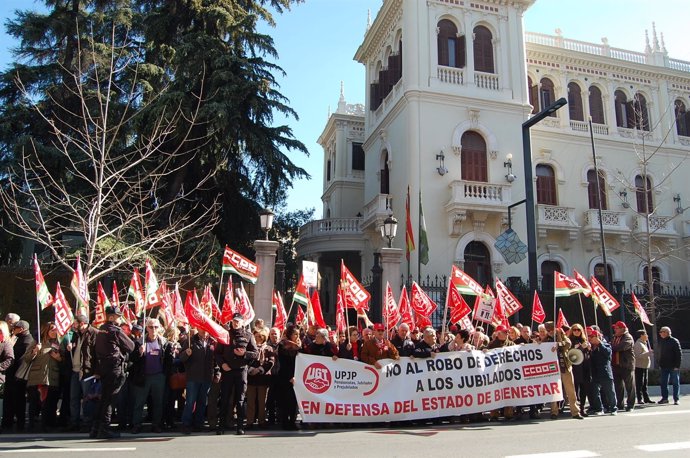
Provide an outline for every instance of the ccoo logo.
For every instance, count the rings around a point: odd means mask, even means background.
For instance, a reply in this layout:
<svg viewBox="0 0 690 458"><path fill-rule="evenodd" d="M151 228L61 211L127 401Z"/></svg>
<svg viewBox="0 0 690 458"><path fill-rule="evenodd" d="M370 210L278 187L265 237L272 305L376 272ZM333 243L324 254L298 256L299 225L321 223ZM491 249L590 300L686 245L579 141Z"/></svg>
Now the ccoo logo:
<svg viewBox="0 0 690 458"><path fill-rule="evenodd" d="M328 368L324 365L320 363L313 363L306 368L303 375L303 382L306 388L312 393L319 394L323 393L330 388L332 381L332 377Z"/></svg>

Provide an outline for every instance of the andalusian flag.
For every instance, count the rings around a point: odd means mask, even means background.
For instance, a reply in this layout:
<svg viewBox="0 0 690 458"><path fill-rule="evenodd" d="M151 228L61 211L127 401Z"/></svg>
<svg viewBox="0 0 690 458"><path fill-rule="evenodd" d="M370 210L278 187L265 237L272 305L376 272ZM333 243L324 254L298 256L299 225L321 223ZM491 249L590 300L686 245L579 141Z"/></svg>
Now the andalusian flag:
<svg viewBox="0 0 690 458"><path fill-rule="evenodd" d="M600 306L603 312L609 317L613 311L620 307L620 305L616 299L611 294L595 277L590 277L590 284L592 288L592 297L596 303Z"/></svg>
<svg viewBox="0 0 690 458"><path fill-rule="evenodd" d="M146 260L145 265L146 268L145 273L145 283L146 305L146 309L151 309L158 305L162 304L162 294L160 286L156 276L153 271L149 260Z"/></svg>
<svg viewBox="0 0 690 458"><path fill-rule="evenodd" d="M144 312L145 304L142 285L141 284L138 268L134 268L134 271L130 283L127 296L133 298L134 302L134 312L136 316L140 316Z"/></svg>
<svg viewBox="0 0 690 458"><path fill-rule="evenodd" d="M293 301L303 305L307 306L309 301L309 297L308 290L305 284L303 275L301 275L294 294L293 297Z"/></svg>
<svg viewBox="0 0 690 458"><path fill-rule="evenodd" d="M410 190L409 185L407 189L406 210L406 258L409 262L410 258L410 253L415 250L414 236L412 226L410 211Z"/></svg>
<svg viewBox="0 0 690 458"><path fill-rule="evenodd" d="M635 311L639 316L642 322L650 326L653 326L644 308L641 304L633 292L632 295L632 299Z"/></svg>
<svg viewBox="0 0 690 458"><path fill-rule="evenodd" d="M47 286L41 271L38 263L36 254L34 254L34 261L35 281L36 293L37 299L41 305L41 310L43 310L50 306L53 302L53 297L50 293Z"/></svg>
<svg viewBox="0 0 690 458"><path fill-rule="evenodd" d="M480 296L484 296L484 289L470 276L456 266L452 264L450 280L453 285L458 291L461 294Z"/></svg>
<svg viewBox="0 0 690 458"><path fill-rule="evenodd" d="M78 253L77 258L76 266L70 286L70 288L77 300L77 315L82 315L89 316L89 299L87 283L81 267L80 256Z"/></svg>
<svg viewBox="0 0 690 458"><path fill-rule="evenodd" d="M429 250L426 227L422 206L422 195L420 189L419 200L419 262L422 264L427 265L429 261Z"/></svg>

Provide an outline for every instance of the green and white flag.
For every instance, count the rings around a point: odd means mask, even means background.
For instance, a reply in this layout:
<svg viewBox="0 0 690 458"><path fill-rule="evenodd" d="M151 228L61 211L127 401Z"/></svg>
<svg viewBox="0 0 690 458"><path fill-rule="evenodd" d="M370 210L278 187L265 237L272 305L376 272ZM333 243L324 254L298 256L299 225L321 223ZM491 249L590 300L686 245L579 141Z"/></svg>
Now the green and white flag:
<svg viewBox="0 0 690 458"><path fill-rule="evenodd" d="M420 189L419 206L419 260L421 264L427 265L429 260L429 248L425 221L423 213L422 204L422 194Z"/></svg>

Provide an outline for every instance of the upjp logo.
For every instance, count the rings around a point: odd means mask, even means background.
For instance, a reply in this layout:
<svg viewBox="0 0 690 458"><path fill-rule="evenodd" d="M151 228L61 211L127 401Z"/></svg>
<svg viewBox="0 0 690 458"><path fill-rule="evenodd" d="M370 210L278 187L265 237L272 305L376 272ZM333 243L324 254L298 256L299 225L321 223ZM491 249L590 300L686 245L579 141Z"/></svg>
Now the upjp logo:
<svg viewBox="0 0 690 458"><path fill-rule="evenodd" d="M330 388L332 381L332 377L328 368L324 365L320 363L314 363L309 365L304 372L303 378L303 382L306 388L311 392L317 394L323 393Z"/></svg>

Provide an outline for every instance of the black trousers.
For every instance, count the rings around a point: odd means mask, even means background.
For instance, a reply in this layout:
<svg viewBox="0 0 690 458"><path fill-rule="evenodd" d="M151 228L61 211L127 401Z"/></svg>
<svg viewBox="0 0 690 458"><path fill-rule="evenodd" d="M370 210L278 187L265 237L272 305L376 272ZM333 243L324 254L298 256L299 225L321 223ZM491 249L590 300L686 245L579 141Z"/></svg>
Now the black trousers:
<svg viewBox="0 0 690 458"><path fill-rule="evenodd" d="M6 376L5 389L3 407L2 428L9 429L15 424L15 418L18 431L22 431L25 427L26 415L26 390L27 380L17 380L13 373Z"/></svg>
<svg viewBox="0 0 690 458"><path fill-rule="evenodd" d="M295 425L297 413L297 402L293 385L288 381L281 381L277 384L279 400L279 413L282 426L287 427Z"/></svg>
<svg viewBox="0 0 690 458"><path fill-rule="evenodd" d="M635 378L637 398L640 403L644 400L645 402L649 400L648 385L648 368L635 368Z"/></svg>
<svg viewBox="0 0 690 458"><path fill-rule="evenodd" d="M618 408L622 409L626 406L629 407L634 407L636 399L634 372L632 369L624 369L617 367L613 368L614 385L616 396L618 403ZM627 394L627 400L625 405L623 403L626 398L624 395L624 389Z"/></svg>
<svg viewBox="0 0 690 458"><path fill-rule="evenodd" d="M110 426L113 409L117 402L119 394L125 382L125 376L123 372L119 371L115 372L109 371L104 371L104 375L101 378L101 398L96 409L92 429L94 430L101 429L105 429Z"/></svg>
<svg viewBox="0 0 690 458"><path fill-rule="evenodd" d="M243 427L246 416L246 402L247 380L247 366L240 369L233 369L227 372L223 372L221 377L220 388L221 393L220 400L221 404L220 413L218 424L218 428L224 428L225 426L229 411L229 398L232 394L237 417L236 427L239 429Z"/></svg>

